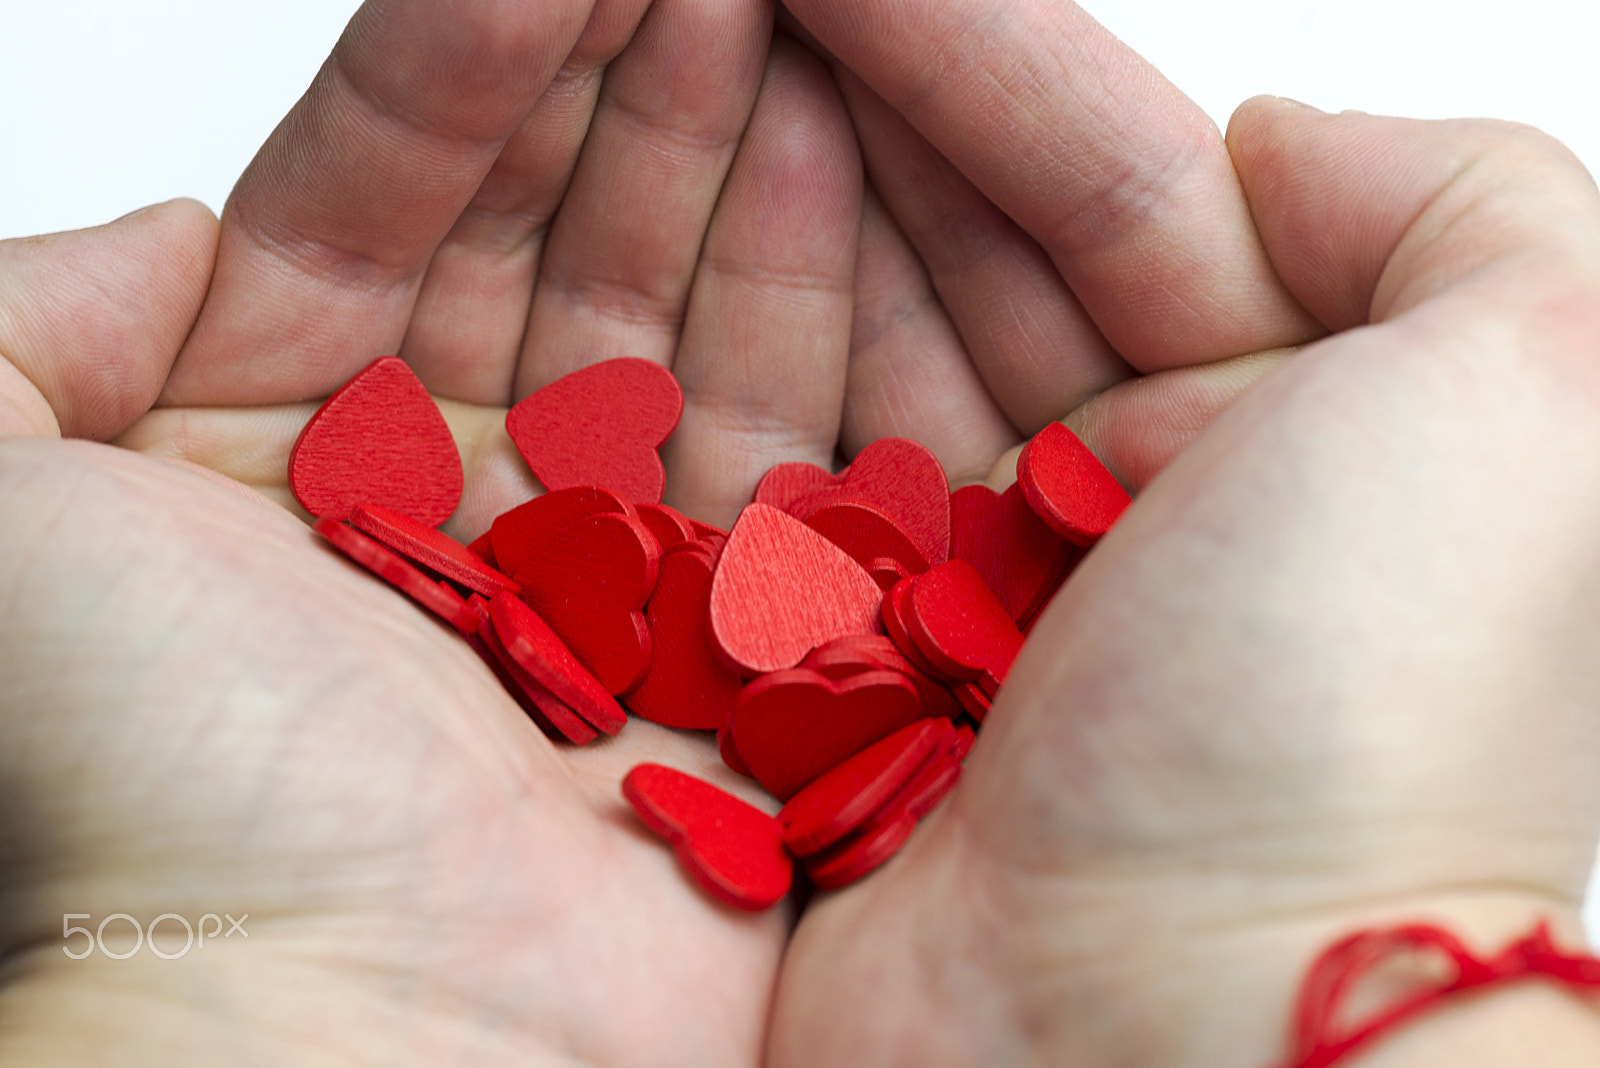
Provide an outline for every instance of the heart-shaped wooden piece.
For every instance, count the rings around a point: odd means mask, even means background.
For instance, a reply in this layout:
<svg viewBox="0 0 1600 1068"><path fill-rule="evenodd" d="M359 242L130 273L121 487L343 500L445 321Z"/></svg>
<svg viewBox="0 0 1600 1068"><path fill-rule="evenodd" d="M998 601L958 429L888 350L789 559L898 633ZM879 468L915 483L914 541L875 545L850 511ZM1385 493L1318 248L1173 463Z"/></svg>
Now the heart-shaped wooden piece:
<svg viewBox="0 0 1600 1068"><path fill-rule="evenodd" d="M671 371L646 359L623 358L604 361L564 376L523 399L506 416L506 430L535 476L550 492L576 486L602 486L635 503L660 502L664 488L664 471L657 450L677 426L683 407L683 393Z"/></svg>
<svg viewBox="0 0 1600 1068"><path fill-rule="evenodd" d="M794 667L813 648L841 635L875 633L882 593L869 574L846 553L796 519L771 506L752 504L742 510L719 560L711 590L710 617L713 636L725 660L749 676Z"/></svg>
<svg viewBox="0 0 1600 1068"><path fill-rule="evenodd" d="M382 357L372 362L329 397L308 422L291 449L288 480L297 499L313 516L345 520L358 504L376 505L397 511L434 528L450 517L460 500L464 483L461 459L445 420L428 392L408 366L397 357Z"/></svg>
<svg viewBox="0 0 1600 1068"><path fill-rule="evenodd" d="M1075 545L1090 546L1108 531L1131 502L1129 494L1077 436L1063 424L1052 422L1031 439L1019 454L1017 466L1018 480L1029 505L1052 530Z"/></svg>
<svg viewBox="0 0 1600 1068"><path fill-rule="evenodd" d="M550 492L523 503L503 513L493 521L488 535L496 567L504 573L512 575L542 546L550 544L563 530L582 518L601 513L629 513L633 506L610 491L599 487L585 486Z"/></svg>
<svg viewBox="0 0 1600 1068"><path fill-rule="evenodd" d="M777 815L785 826L784 842L799 857L817 853L855 831L897 793L917 772L936 749L950 749L957 731L946 719L922 719L903 728L860 751L798 792Z"/></svg>
<svg viewBox="0 0 1600 1068"><path fill-rule="evenodd" d="M339 552L406 595L421 606L448 623L464 636L477 630L477 621L460 595L447 584L429 576L376 540L344 523L326 517L317 520L312 526Z"/></svg>
<svg viewBox="0 0 1600 1068"><path fill-rule="evenodd" d="M1072 556L1075 547L1052 530L1030 507L1020 485L1015 483L1000 495L982 485L965 486L951 494L951 557L968 561L981 574L1018 626L1032 617L1047 597Z"/></svg>
<svg viewBox="0 0 1600 1068"><path fill-rule="evenodd" d="M599 733L595 727L564 702L553 695L523 663L507 649L495 626L489 604L479 595L473 595L468 604L480 617L480 629L468 642L495 675L504 688L548 737L563 739L575 745L584 745L596 739Z"/></svg>
<svg viewBox="0 0 1600 1068"><path fill-rule="evenodd" d="M990 680L985 692L991 694L1005 678L1024 641L1022 633L973 566L963 560L951 560L914 579L900 609L910 637L929 663L947 678L959 680Z"/></svg>
<svg viewBox="0 0 1600 1068"><path fill-rule="evenodd" d="M844 480L845 472L836 475L817 465L804 462L789 462L776 465L768 470L759 481L754 491L753 502L771 506L792 514L792 509L795 504L822 491L836 487Z"/></svg>
<svg viewBox="0 0 1600 1068"><path fill-rule="evenodd" d="M587 671L544 620L517 597L501 592L490 601L489 612L495 635L510 658L542 688L589 724L601 731L614 736L626 723L626 716L597 678Z"/></svg>
<svg viewBox="0 0 1600 1068"><path fill-rule="evenodd" d="M840 482L798 501L790 510L808 516L825 503L841 500L861 500L879 509L902 528L930 566L949 559L950 525L949 482L937 458L922 444L905 438L884 438L870 444L858 454Z"/></svg>
<svg viewBox="0 0 1600 1068"><path fill-rule="evenodd" d="M657 583L660 547L639 519L625 513L604 512L581 517L532 547L514 576L528 606L538 613L609 693L621 696L640 684L650 668L652 646L643 611Z"/></svg>
<svg viewBox="0 0 1600 1068"><path fill-rule="evenodd" d="M699 535L693 523L674 508L663 504L640 503L634 506L639 517L656 538L663 551L674 546L698 540Z"/></svg>
<svg viewBox="0 0 1600 1068"><path fill-rule="evenodd" d="M427 526L403 514L376 506L359 505L352 511L350 522L357 529L382 542L411 561L471 591L487 597L503 591L514 594L520 591L513 580L484 563L480 557L464 545L433 527Z"/></svg>
<svg viewBox="0 0 1600 1068"><path fill-rule="evenodd" d="M836 680L847 678L871 670L889 670L905 675L917 689L923 717L942 717L952 720L960 715L962 708L945 684L914 665L903 655L891 639L883 635L849 636L827 643L808 654L801 665Z"/></svg>
<svg viewBox="0 0 1600 1068"><path fill-rule="evenodd" d="M712 555L692 544L684 544L662 553L657 584L645 612L652 642L651 667L643 682L627 696L626 704L635 713L661 725L685 729L717 729L724 723L735 705L743 680L714 654L710 630L709 604L713 573Z"/></svg>
<svg viewBox="0 0 1600 1068"><path fill-rule="evenodd" d="M920 573L928 569L930 563L904 528L882 510L864 501L844 499L822 501L800 517L808 526L822 534L845 551L872 574L876 565L882 571L894 574L896 581L906 575ZM898 567L890 568L881 564L883 560L893 561ZM883 581L875 574L875 581Z"/></svg>
<svg viewBox="0 0 1600 1068"><path fill-rule="evenodd" d="M744 686L730 721L737 750L755 778L777 798L787 801L808 784L868 746L922 717L916 689L905 677L893 672L871 671L836 681L809 669L794 669L766 674Z"/></svg>
<svg viewBox="0 0 1600 1068"><path fill-rule="evenodd" d="M695 880L717 899L742 910L759 911L774 905L788 892L792 879L792 860L782 845L782 824L775 818L705 781L659 764L641 764L631 769L622 782L622 792L648 828L671 844L680 862Z"/></svg>

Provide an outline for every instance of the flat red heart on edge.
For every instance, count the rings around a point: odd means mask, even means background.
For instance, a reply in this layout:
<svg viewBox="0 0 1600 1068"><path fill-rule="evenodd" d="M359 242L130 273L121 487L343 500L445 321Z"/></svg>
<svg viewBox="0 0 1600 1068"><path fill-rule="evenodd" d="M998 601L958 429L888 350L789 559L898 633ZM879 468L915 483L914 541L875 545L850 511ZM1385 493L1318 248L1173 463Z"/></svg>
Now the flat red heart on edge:
<svg viewBox="0 0 1600 1068"><path fill-rule="evenodd" d="M873 442L859 452L837 485L825 488L794 503L788 510L809 515L823 504L838 500L861 500L879 509L902 528L930 566L949 559L950 531L950 490L947 476L934 454L918 442L903 438L885 438Z"/></svg>
<svg viewBox="0 0 1600 1068"><path fill-rule="evenodd" d="M792 861L782 844L783 826L778 820L717 787L672 768L646 762L631 769L622 781L622 792L649 829L670 843L683 866L710 894L729 905L751 911L761 911L778 902L789 890L792 879Z"/></svg>
<svg viewBox="0 0 1600 1068"><path fill-rule="evenodd" d="M314 517L346 520L356 505L377 505L406 515L432 528L448 519L460 502L464 483L462 463L447 423L424 386L403 360L390 356L375 360L332 394L309 420L290 451L289 482L294 495Z"/></svg>
<svg viewBox="0 0 1600 1068"><path fill-rule="evenodd" d="M677 426L684 405L681 388L669 370L647 359L623 358L604 361L565 375L522 400L506 414L506 431L536 477L550 492L577 486L601 486L634 503L660 503L665 485L664 469L657 451Z"/></svg>
<svg viewBox="0 0 1600 1068"><path fill-rule="evenodd" d="M1132 499L1125 489L1073 432L1062 423L1051 423L1031 439L1019 454L1017 466L1018 480L1030 506L1050 528L1074 545L1089 546L1110 530Z"/></svg>

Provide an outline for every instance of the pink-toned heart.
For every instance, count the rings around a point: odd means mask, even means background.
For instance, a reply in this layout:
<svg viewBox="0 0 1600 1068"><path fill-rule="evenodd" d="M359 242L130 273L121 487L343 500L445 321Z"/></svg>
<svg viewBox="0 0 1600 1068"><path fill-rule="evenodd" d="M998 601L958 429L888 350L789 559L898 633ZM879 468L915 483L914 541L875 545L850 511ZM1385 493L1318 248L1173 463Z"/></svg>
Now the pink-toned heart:
<svg viewBox="0 0 1600 1068"><path fill-rule="evenodd" d="M841 635L876 632L881 591L868 573L837 546L779 509L754 503L743 510L720 557L711 590L710 617L712 633L725 660L749 676L793 667L813 648Z"/></svg>

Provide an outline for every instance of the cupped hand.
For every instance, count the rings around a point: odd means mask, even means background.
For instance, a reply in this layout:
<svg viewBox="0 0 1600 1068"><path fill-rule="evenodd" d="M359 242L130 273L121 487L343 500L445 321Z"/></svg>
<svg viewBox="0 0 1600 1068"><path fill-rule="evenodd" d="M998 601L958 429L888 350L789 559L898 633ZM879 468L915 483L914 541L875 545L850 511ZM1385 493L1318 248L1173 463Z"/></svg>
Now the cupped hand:
<svg viewBox="0 0 1600 1068"><path fill-rule="evenodd" d="M40 1063L203 1063L252 1057L299 1063L757 1064L790 913L740 914L705 896L626 810L617 782L638 761L674 763L742 791L706 739L640 723L581 750L549 743L454 635L328 551L294 516L247 487L283 494L288 447L321 393L396 345L440 398L464 448L469 490L453 529L468 536L535 490L497 427L509 401L575 365L623 352L669 362L686 386L686 417L667 459L678 504L721 520L777 459L831 459L843 389L860 201L860 166L843 107L822 65L789 42L771 43L763 4L661 2L649 8L532 5L368 5L323 73L244 178L219 223L191 202L158 206L99 230L0 244L0 499L7 517L0 620L0 1055ZM63 940L63 928L121 914L146 925L158 917L246 916L247 933L168 960L146 948L121 961Z"/></svg>
<svg viewBox="0 0 1600 1068"><path fill-rule="evenodd" d="M1266 98L1241 107L1223 144L1116 42L1061 5L796 1L790 9L859 80L846 94L857 116L940 150L939 177L894 195L865 134L868 173L919 249L944 248L954 269L1037 245L1031 277L1068 284L1099 338L1147 377L1105 389L1089 406L1119 413L1120 426L1089 419L1090 439L1143 490L1118 527L1088 557L1032 633L949 802L883 870L808 907L787 954L770 1049L773 1065L1269 1065L1284 1055L1294 987L1318 949L1356 928L1422 918L1448 924L1485 952L1547 915L1570 944L1598 830L1600 549L1600 203L1592 180L1566 150L1531 130L1490 122L1426 123L1322 112ZM1388 1041L1361 1064L1510 1063L1595 1049L1593 1019L1564 994L1527 989L1427 1020ZM1227 408L1169 467L1150 429L1197 400L1249 350L1307 338L1306 318L1329 337L1304 347ZM993 204L989 231L935 218L925 207L955 189ZM997 382L967 330L958 331L983 382ZM1167 380L1175 392L1123 404Z"/></svg>

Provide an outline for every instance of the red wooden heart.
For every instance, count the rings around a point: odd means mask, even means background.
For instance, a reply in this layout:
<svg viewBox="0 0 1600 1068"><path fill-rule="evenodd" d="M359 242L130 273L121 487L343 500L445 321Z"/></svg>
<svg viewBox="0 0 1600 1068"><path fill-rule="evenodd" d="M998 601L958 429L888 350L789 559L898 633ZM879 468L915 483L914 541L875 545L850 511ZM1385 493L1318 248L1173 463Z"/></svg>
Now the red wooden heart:
<svg viewBox="0 0 1600 1068"><path fill-rule="evenodd" d="M1108 531L1131 501L1127 492L1076 435L1061 423L1050 423L1025 445L1017 460L1018 481L1030 506L1057 534L1077 545L1090 546Z"/></svg>
<svg viewBox="0 0 1600 1068"><path fill-rule="evenodd" d="M903 675L872 670L837 682L808 669L794 669L766 674L744 686L730 721L736 748L756 779L779 799L787 801L806 785L866 747L921 717L916 689Z"/></svg>
<svg viewBox="0 0 1600 1068"><path fill-rule="evenodd" d="M709 783L657 763L634 766L622 782L622 792L648 828L672 844L681 864L711 895L734 907L757 912L773 905L788 892L792 879L792 861L782 844L782 823Z"/></svg>
<svg viewBox="0 0 1600 1068"><path fill-rule="evenodd" d="M621 696L643 682L651 663L651 640L643 612L658 579L659 548L654 538L638 519L623 513L599 513L580 518L547 540L534 545L513 578L522 586L522 599L539 614L608 692Z"/></svg>
<svg viewBox="0 0 1600 1068"><path fill-rule="evenodd" d="M784 842L795 855L803 856L819 852L856 830L898 792L918 771L935 750L949 750L957 731L945 719L922 719L863 749L798 792L777 815L785 826Z"/></svg>
<svg viewBox="0 0 1600 1068"><path fill-rule="evenodd" d="M573 487L544 494L503 513L494 520L488 534L498 570L513 576L541 546L549 544L565 529L586 516L605 513L628 513L632 506L613 493L598 487Z"/></svg>
<svg viewBox="0 0 1600 1068"><path fill-rule="evenodd" d="M345 520L357 504L374 504L400 512L434 527L448 519L459 503L464 484L461 460L449 429L431 396L407 365L396 357L382 357L370 364L329 397L303 429L290 452L289 483L297 499L313 516Z"/></svg>
<svg viewBox="0 0 1600 1068"><path fill-rule="evenodd" d="M950 512L948 480L936 457L921 443L901 438L885 438L870 444L857 455L840 484L810 495L792 507L802 514L810 514L823 503L839 500L859 500L875 506L903 528L929 565L941 563L949 558Z"/></svg>
<svg viewBox="0 0 1600 1068"><path fill-rule="evenodd" d="M843 475L835 475L820 466L803 462L792 462L775 465L757 483L752 502L768 505L790 513L793 504L820 491L837 486L843 479Z"/></svg>
<svg viewBox="0 0 1600 1068"><path fill-rule="evenodd" d="M494 623L489 603L475 595L469 603L480 616L480 627L471 644L508 692L548 737L562 739L580 746L595 740L599 733L595 726L550 692L524 664L524 659L534 664L539 671L547 671L547 665L524 654L520 659L507 648Z"/></svg>
<svg viewBox="0 0 1600 1068"><path fill-rule="evenodd" d="M466 546L438 530L391 510L369 505L358 505L352 512L350 522L357 529L382 542L415 563L474 592L487 596L503 591L515 594L520 590L514 581L486 564Z"/></svg>
<svg viewBox="0 0 1600 1068"><path fill-rule="evenodd" d="M991 694L1003 681L1025 640L1014 622L974 568L959 558L937 566L915 580L900 610L910 637L932 666L947 677L960 680L991 680L985 692Z"/></svg>
<svg viewBox="0 0 1600 1068"><path fill-rule="evenodd" d="M1074 546L1054 532L1030 507L1020 485L1015 483L1000 495L981 485L966 486L951 495L951 557L965 560L975 567L1019 626L1033 615L1048 596L1074 552Z"/></svg>
<svg viewBox="0 0 1600 1068"><path fill-rule="evenodd" d="M683 394L672 372L648 360L625 358L604 361L564 376L522 400L506 414L506 429L522 457L545 488L552 491L578 486L602 486L633 502L660 502L664 488L664 471L657 450L675 429L683 408Z"/></svg>
<svg viewBox="0 0 1600 1068"><path fill-rule="evenodd" d="M857 881L891 859L904 845L916 827L917 820L908 816L901 816L891 821L874 823L824 851L806 859L805 870L816 889L824 891L838 889Z"/></svg>
<svg viewBox="0 0 1600 1068"><path fill-rule="evenodd" d="M881 607L881 619L886 632L902 655L920 671L936 679L945 679L947 675L930 662L914 641L907 628L908 596L920 576L911 576L892 587L885 595Z"/></svg>
<svg viewBox="0 0 1600 1068"><path fill-rule="evenodd" d="M801 665L838 681L869 670L893 670L907 677L917 689L923 717L942 717L952 720L960 715L962 708L945 684L912 664L899 650L891 639L882 635L848 636L826 644L808 654Z"/></svg>
<svg viewBox="0 0 1600 1068"><path fill-rule="evenodd" d="M714 654L710 632L709 603L713 574L711 554L687 543L662 554L658 581L645 613L652 644L651 667L644 681L628 695L626 703L637 714L656 723L682 729L717 729L725 722L735 704L743 680Z"/></svg>
<svg viewBox="0 0 1600 1068"><path fill-rule="evenodd" d="M884 559L893 561L900 566L893 570L897 578L926 571L930 565L927 559L908 534L896 521L876 506L863 501L835 499L819 503L801 517L806 525L822 534L845 551L871 573L875 564Z"/></svg>
<svg viewBox="0 0 1600 1068"><path fill-rule="evenodd" d="M711 591L710 616L713 635L725 660L750 675L793 667L814 647L843 634L876 632L881 592L868 573L839 548L797 520L773 507L753 503L742 511L718 563Z"/></svg>
<svg viewBox="0 0 1600 1068"><path fill-rule="evenodd" d="M341 522L328 518L320 518L314 524L314 529L345 556L405 594L418 604L450 624L462 635L473 633L477 628L477 621L460 595L446 584L428 576L376 540Z"/></svg>
<svg viewBox="0 0 1600 1068"><path fill-rule="evenodd" d="M513 595L501 593L491 599L489 609L495 635L514 662L557 700L600 731L614 735L626 724L626 715L599 681L584 667L538 614Z"/></svg>
<svg viewBox="0 0 1600 1068"><path fill-rule="evenodd" d="M634 506L638 516L655 537L663 551L676 545L698 540L699 535L691 521L676 510L664 504L641 503Z"/></svg>

